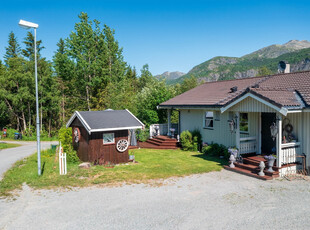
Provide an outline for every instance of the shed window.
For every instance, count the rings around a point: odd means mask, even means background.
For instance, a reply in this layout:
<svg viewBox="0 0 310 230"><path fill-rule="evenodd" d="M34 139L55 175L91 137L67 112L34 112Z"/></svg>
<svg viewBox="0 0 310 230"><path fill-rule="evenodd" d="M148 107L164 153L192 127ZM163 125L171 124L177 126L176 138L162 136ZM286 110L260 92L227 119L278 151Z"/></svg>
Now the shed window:
<svg viewBox="0 0 310 230"><path fill-rule="evenodd" d="M205 128L213 128L214 119L214 115L212 111L207 111L205 114Z"/></svg>
<svg viewBox="0 0 310 230"><path fill-rule="evenodd" d="M248 132L249 130L249 124L248 117L248 113L240 113L240 131L243 132Z"/></svg>
<svg viewBox="0 0 310 230"><path fill-rule="evenodd" d="M103 136L103 144L110 144L115 143L114 133L104 133Z"/></svg>

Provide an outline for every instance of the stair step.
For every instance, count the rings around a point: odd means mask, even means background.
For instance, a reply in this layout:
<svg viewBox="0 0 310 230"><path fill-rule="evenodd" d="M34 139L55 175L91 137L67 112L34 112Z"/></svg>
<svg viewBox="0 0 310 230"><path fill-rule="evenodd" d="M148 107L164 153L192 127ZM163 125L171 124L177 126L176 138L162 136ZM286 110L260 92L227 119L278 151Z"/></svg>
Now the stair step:
<svg viewBox="0 0 310 230"><path fill-rule="evenodd" d="M274 177L266 175L264 176L260 176L254 173L249 170L237 167L233 168L231 168L228 166L224 166L225 169L231 171L239 173L245 175L253 177L258 179L265 180L270 180L274 179Z"/></svg>

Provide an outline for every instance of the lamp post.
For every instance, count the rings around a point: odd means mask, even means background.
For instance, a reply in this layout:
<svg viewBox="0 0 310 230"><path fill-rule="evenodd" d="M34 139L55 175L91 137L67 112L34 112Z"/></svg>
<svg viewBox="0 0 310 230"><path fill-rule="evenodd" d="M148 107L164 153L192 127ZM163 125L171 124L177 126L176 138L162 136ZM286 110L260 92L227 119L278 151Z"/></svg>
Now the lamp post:
<svg viewBox="0 0 310 230"><path fill-rule="evenodd" d="M19 23L20 26L26 29L33 28L34 30L34 49L35 67L35 79L36 97L36 123L37 141L37 153L38 171L38 175L41 175L41 166L40 147L40 131L39 114L39 110L38 91L37 70L37 66L36 41L36 29L38 28L38 24L22 20L20 20Z"/></svg>

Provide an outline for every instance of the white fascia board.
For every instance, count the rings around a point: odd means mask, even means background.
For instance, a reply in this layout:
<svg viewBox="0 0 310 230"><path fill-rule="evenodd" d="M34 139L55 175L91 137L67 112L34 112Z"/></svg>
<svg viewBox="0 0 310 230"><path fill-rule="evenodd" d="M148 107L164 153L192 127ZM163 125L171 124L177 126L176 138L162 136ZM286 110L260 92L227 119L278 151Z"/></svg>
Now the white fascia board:
<svg viewBox="0 0 310 230"><path fill-rule="evenodd" d="M145 126L140 120L127 109L125 110L132 115L143 127Z"/></svg>
<svg viewBox="0 0 310 230"><path fill-rule="evenodd" d="M66 126L66 128L68 128L76 117L77 116L76 113L76 111L71 117L67 123Z"/></svg>
<svg viewBox="0 0 310 230"><path fill-rule="evenodd" d="M191 110L207 110L220 111L220 108L218 107L206 107L208 106L202 107L186 107L180 106L182 107L175 106L171 106L173 107L157 107L160 109L173 109L186 110L190 109Z"/></svg>
<svg viewBox="0 0 310 230"><path fill-rule="evenodd" d="M132 129L141 129L144 127L142 126L133 126L129 127L124 127L112 128L98 129L94 129L90 130L89 134L90 133L97 132L112 131Z"/></svg>
<svg viewBox="0 0 310 230"><path fill-rule="evenodd" d="M84 119L79 113L77 110L76 113L79 119L89 133L91 132L91 129L87 123Z"/></svg>
<svg viewBox="0 0 310 230"><path fill-rule="evenodd" d="M77 117L88 132L90 135L90 131L91 129L87 123L79 113L80 112L76 111L75 112L67 123L66 126L67 128L72 124L73 120Z"/></svg>
<svg viewBox="0 0 310 230"><path fill-rule="evenodd" d="M304 111L302 110L288 110L287 114L288 112L288 114L291 113L300 113Z"/></svg>
<svg viewBox="0 0 310 230"><path fill-rule="evenodd" d="M250 97L266 105L267 106L272 108L285 116L287 115L288 111L286 108L282 107L278 107L265 100L262 99L250 93L248 93L226 106L221 108L221 113L223 113L227 110L240 102L245 99L249 97Z"/></svg>

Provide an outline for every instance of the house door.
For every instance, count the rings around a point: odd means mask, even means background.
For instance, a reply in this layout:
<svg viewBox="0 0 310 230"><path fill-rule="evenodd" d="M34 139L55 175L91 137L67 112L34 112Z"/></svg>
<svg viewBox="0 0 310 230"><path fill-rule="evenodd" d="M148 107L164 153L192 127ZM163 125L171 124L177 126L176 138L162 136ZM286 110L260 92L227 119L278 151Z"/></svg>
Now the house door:
<svg viewBox="0 0 310 230"><path fill-rule="evenodd" d="M273 140L271 136L270 126L274 123L272 122L276 122L276 114L274 113L262 113L261 116L261 126L262 124L261 131L261 137L262 135L261 142L262 140L261 146L261 150L262 154L268 154L275 153L276 151L276 139Z"/></svg>

